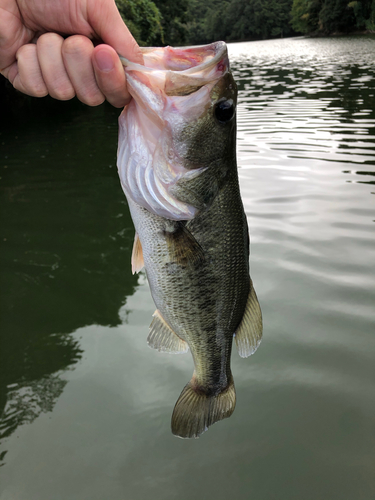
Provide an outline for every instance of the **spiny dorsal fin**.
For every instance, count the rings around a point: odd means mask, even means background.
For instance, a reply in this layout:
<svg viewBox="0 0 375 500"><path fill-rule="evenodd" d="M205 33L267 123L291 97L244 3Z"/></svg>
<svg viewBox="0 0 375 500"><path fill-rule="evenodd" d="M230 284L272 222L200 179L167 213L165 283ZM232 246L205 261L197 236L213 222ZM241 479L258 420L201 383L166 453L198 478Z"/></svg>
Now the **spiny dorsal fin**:
<svg viewBox="0 0 375 500"><path fill-rule="evenodd" d="M235 334L235 340L240 357L247 357L254 353L258 347L261 341L263 328L261 311L257 297L251 280L250 285L250 291L247 302L243 318Z"/></svg>
<svg viewBox="0 0 375 500"><path fill-rule="evenodd" d="M173 411L171 425L173 434L182 438L197 438L213 424L225 418L229 417L233 412L235 407L236 397L233 379L232 377L227 386L221 393L214 395L208 395L196 389L193 376L192 380L186 385L177 401Z"/></svg>
<svg viewBox="0 0 375 500"><path fill-rule="evenodd" d="M179 222L173 231L165 231L165 236L168 246L169 254L172 261L184 266L193 264L194 265L203 262L205 258L203 249L191 233L186 227L184 223Z"/></svg>
<svg viewBox="0 0 375 500"><path fill-rule="evenodd" d="M161 352L176 353L187 353L189 348L188 344L175 333L166 322L157 309L153 315L153 320L150 326L150 332L147 339L149 346Z"/></svg>
<svg viewBox="0 0 375 500"><path fill-rule="evenodd" d="M132 269L132 274L139 273L137 272L141 271L144 266L144 262L142 246L137 232L136 231L133 246L131 261Z"/></svg>

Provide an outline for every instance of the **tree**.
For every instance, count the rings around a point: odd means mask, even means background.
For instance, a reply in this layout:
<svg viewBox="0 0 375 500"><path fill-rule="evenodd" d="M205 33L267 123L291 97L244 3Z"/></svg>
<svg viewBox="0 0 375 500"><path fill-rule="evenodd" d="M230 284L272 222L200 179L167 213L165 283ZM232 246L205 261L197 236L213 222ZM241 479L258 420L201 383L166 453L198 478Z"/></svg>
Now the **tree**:
<svg viewBox="0 0 375 500"><path fill-rule="evenodd" d="M291 25L297 31L304 33L321 32L326 34L330 34L336 32L349 32L355 29L364 29L375 30L375 0L353 0L348 2L348 0L293 0Z"/></svg>
<svg viewBox="0 0 375 500"><path fill-rule="evenodd" d="M294 30L298 32L305 33L310 33L319 30L319 14L322 7L322 0L294 0L293 3L291 13L291 24Z"/></svg>
<svg viewBox="0 0 375 500"><path fill-rule="evenodd" d="M190 0L155 0L155 3L160 12L162 18L161 22L163 30L165 43L169 45L181 45L185 43L188 36L186 24L188 20L187 14Z"/></svg>
<svg viewBox="0 0 375 500"><path fill-rule="evenodd" d="M123 19L139 45L144 46L161 45L164 41L161 14L154 2L150 0L115 0L119 11Z"/></svg>
<svg viewBox="0 0 375 500"><path fill-rule="evenodd" d="M370 7L369 5L369 14L367 19L366 17L366 29L373 31L375 31L375 0L372 0L371 5Z"/></svg>
<svg viewBox="0 0 375 500"><path fill-rule="evenodd" d="M326 0L323 5L319 15L320 30L328 34L335 32L347 32L355 26L355 17L353 9L349 8L347 0Z"/></svg>
<svg viewBox="0 0 375 500"><path fill-rule="evenodd" d="M227 6L225 17L227 21L227 39L232 40L255 39L263 39L291 34L293 33L289 23L291 18L290 13L292 6L292 0L232 0Z"/></svg>

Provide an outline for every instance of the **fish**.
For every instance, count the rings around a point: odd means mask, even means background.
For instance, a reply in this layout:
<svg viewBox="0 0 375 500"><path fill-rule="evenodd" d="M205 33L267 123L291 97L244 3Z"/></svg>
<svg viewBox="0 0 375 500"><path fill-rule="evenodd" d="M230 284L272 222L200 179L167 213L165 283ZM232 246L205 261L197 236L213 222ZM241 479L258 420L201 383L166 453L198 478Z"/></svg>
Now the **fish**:
<svg viewBox="0 0 375 500"><path fill-rule="evenodd" d="M132 254L132 274L145 269L152 296L156 306L147 341L150 347L162 352L185 353L190 350L194 361L194 373L184 388L174 407L171 422L172 434L182 438L197 438L213 424L230 416L235 408L236 396L230 362L233 339L241 357L247 357L255 352L262 338L262 314L250 275L249 262L249 231L240 193L236 157L236 120L237 86L231 73L226 43L216 42L208 45L179 48L166 47L142 48L144 65L121 58L132 98L119 117L118 172L122 188L126 196L136 231Z"/></svg>

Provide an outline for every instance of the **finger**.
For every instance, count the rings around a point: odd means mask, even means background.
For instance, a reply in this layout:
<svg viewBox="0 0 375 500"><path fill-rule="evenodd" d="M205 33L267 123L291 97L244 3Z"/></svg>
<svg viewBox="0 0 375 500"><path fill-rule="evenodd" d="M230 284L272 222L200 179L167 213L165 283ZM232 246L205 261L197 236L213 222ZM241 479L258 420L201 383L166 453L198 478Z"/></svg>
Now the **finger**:
<svg viewBox="0 0 375 500"><path fill-rule="evenodd" d="M31 41L35 34L32 30L28 28L23 24L21 16L19 12L19 7L17 1L5 0L0 0L0 70L3 75L5 70L15 63L17 50L23 45L28 43Z"/></svg>
<svg viewBox="0 0 375 500"><path fill-rule="evenodd" d="M142 64L143 62L143 56L137 43L122 19L114 0L87 0L87 7L88 21L103 42L111 46L120 54L130 60Z"/></svg>
<svg viewBox="0 0 375 500"><path fill-rule="evenodd" d="M62 47L62 55L65 68L78 98L84 103L91 106L95 106L101 104L105 99L105 97L99 88L97 84L92 63L92 55L94 48L93 44L87 37L79 35L75 35L64 40Z"/></svg>
<svg viewBox="0 0 375 500"><path fill-rule="evenodd" d="M8 76L11 82L16 89L28 95L36 97L44 97L49 93L44 82L37 55L37 49L35 44L26 44L19 48L16 55L17 61L17 66L12 65L12 70L9 72ZM17 68L17 72L15 72L15 68ZM13 75L10 74L13 71Z"/></svg>
<svg viewBox="0 0 375 500"><path fill-rule="evenodd" d="M18 73L18 65L17 61L0 71L0 75L1 74L11 82L13 86L13 84L14 80Z"/></svg>
<svg viewBox="0 0 375 500"><path fill-rule="evenodd" d="M55 99L64 100L72 99L75 95L75 91L65 68L62 55L62 48L64 40L61 36L55 33L47 33L41 36L40 36L37 42L37 52L39 63L44 81L50 95Z"/></svg>
<svg viewBox="0 0 375 500"><path fill-rule="evenodd" d="M126 78L124 69L115 50L107 45L98 45L93 52L93 63L97 84L108 101L115 107L123 107L130 101L131 97L126 88Z"/></svg>

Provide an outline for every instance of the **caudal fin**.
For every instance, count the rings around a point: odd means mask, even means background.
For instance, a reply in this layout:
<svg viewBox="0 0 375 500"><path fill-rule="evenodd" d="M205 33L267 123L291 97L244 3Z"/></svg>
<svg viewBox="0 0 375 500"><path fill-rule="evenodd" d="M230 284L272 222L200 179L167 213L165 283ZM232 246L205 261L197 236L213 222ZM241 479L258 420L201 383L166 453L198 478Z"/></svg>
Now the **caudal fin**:
<svg viewBox="0 0 375 500"><path fill-rule="evenodd" d="M229 417L234 412L236 398L233 378L226 388L220 394L209 396L195 389L191 380L185 387L176 403L173 413L171 425L173 434L182 438L197 438L213 424L220 420Z"/></svg>

